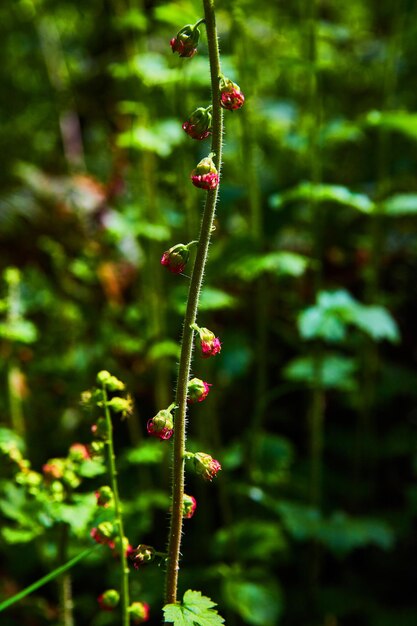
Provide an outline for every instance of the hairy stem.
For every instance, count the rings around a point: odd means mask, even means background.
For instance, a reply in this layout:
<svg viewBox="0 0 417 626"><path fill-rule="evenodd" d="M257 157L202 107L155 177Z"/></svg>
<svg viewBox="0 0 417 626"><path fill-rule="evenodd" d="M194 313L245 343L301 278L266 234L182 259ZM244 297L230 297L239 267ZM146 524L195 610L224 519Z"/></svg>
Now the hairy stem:
<svg viewBox="0 0 417 626"><path fill-rule="evenodd" d="M181 539L184 484L184 461L186 433L186 408L187 386L190 374L194 331L191 327L196 320L199 298L212 230L218 193L218 188L207 192L205 206L199 234L199 242L189 288L183 331L177 384L176 401L178 408L176 412L173 447L172 506L168 548L168 562L166 576L166 603L175 603L177 599L177 590ZM223 114L219 100L219 79L221 72L214 7L214 0L203 0L209 53L212 96L212 139L211 152L215 155L213 159L219 174L221 167L222 136L223 128Z"/></svg>
<svg viewBox="0 0 417 626"><path fill-rule="evenodd" d="M120 555L121 602L122 608L122 626L129 626L129 615L128 611L129 605L129 588L128 579L129 573L124 546L124 534L121 503L119 495L113 440L113 429L108 402L107 392L104 385L102 386L103 402L108 436L107 440L108 466L114 501L116 523L118 531Z"/></svg>

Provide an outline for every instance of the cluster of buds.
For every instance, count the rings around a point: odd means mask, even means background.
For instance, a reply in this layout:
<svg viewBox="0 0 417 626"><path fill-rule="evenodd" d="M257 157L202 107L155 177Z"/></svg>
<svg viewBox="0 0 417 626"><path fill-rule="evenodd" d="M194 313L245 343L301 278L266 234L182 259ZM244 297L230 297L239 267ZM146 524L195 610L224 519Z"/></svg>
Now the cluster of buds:
<svg viewBox="0 0 417 626"><path fill-rule="evenodd" d="M147 431L149 435L156 437L162 440L167 440L172 436L174 427L172 412L176 407L175 402L166 409L160 410L157 415L150 419L147 424Z"/></svg>
<svg viewBox="0 0 417 626"><path fill-rule="evenodd" d="M188 261L190 253L190 248L198 243L197 241L193 241L186 244L177 244L168 250L163 253L161 260L161 264L174 274L178 274L182 273Z"/></svg>
<svg viewBox="0 0 417 626"><path fill-rule="evenodd" d="M195 23L197 24L184 26L170 42L173 53L177 52L181 58L192 58L196 53L200 35L198 27L199 22Z"/></svg>
<svg viewBox="0 0 417 626"><path fill-rule="evenodd" d="M90 536L99 544L108 546L112 551L114 557L120 556L121 544L115 525L111 522L107 521L108 522L102 522L95 527L90 531ZM123 537L123 541L122 548L126 556L129 557L133 549L128 540L127 537Z"/></svg>
<svg viewBox="0 0 417 626"><path fill-rule="evenodd" d="M202 107L197 108L190 116L188 120L182 124L183 130L193 139L198 140L202 140L211 135L212 113L212 105L206 108Z"/></svg>
<svg viewBox="0 0 417 626"><path fill-rule="evenodd" d="M108 589L100 595L97 599L100 609L106 611L112 611L118 606L120 599L120 595L118 591L114 589Z"/></svg>
<svg viewBox="0 0 417 626"><path fill-rule="evenodd" d="M238 85L222 75L220 79L219 87L220 93L220 104L222 108L229 110L236 110L242 107L244 103L245 98Z"/></svg>
<svg viewBox="0 0 417 626"><path fill-rule="evenodd" d="M202 159L191 173L191 180L194 186L207 190L215 190L219 183L219 176L212 158L215 155L210 154L209 156Z"/></svg>
<svg viewBox="0 0 417 626"><path fill-rule="evenodd" d="M204 358L208 358L217 354L221 351L221 343L219 338L215 336L213 332L208 329L204 327L201 328L196 325L198 324L193 324L192 327L198 333L200 341L201 355Z"/></svg>
<svg viewBox="0 0 417 626"><path fill-rule="evenodd" d="M195 512L197 506L197 502L195 498L192 496L188 495L184 493L183 498L183 517L184 519L188 519L192 518Z"/></svg>
<svg viewBox="0 0 417 626"><path fill-rule="evenodd" d="M202 476L205 480L212 481L212 480L222 468L219 462L210 455L203 452L192 453L187 451L185 454L185 458L192 460L194 465L194 469L197 474Z"/></svg>
<svg viewBox="0 0 417 626"><path fill-rule="evenodd" d="M201 402L205 400L209 392L212 385L202 380L197 378L193 378L188 382L187 387L188 394L187 399L188 403L192 404L194 403Z"/></svg>
<svg viewBox="0 0 417 626"><path fill-rule="evenodd" d="M83 444L79 443L75 443L70 446L68 455L70 460L77 462L81 462L86 460L90 460L91 457L88 448Z"/></svg>

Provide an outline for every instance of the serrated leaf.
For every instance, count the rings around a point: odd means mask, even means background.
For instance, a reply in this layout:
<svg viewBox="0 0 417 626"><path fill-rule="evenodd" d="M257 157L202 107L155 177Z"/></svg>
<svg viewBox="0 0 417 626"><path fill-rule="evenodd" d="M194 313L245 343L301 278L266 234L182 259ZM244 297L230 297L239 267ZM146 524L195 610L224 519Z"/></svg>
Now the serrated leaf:
<svg viewBox="0 0 417 626"><path fill-rule="evenodd" d="M213 607L217 605L209 598L202 595L200 591L187 590L183 596L183 600L181 604L168 604L163 607L165 623L172 623L176 626L220 626L224 624L224 620Z"/></svg>

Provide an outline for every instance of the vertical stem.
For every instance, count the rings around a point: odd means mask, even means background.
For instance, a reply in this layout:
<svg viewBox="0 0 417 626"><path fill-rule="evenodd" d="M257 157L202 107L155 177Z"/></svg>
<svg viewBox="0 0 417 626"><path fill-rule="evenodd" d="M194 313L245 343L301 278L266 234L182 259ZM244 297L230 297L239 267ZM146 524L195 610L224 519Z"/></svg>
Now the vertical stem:
<svg viewBox="0 0 417 626"><path fill-rule="evenodd" d="M71 575L69 572L65 572L58 577L59 596L60 622L61 626L74 626L73 605L72 594ZM65 522L59 525L59 532L58 553L59 565L63 565L68 559L67 551L68 545L68 526Z"/></svg>
<svg viewBox="0 0 417 626"><path fill-rule="evenodd" d="M113 429L108 402L107 392L103 384L102 389L103 401L108 437L107 439L108 463L109 472L115 507L115 515L119 541L120 551L120 565L122 612L122 626L129 626L129 615L128 611L129 605L129 588L128 579L129 573L124 546L124 534L122 514L122 508L119 494L117 478L117 473L113 441Z"/></svg>
<svg viewBox="0 0 417 626"><path fill-rule="evenodd" d="M172 505L168 547L168 562L166 576L166 603L175 603L177 599L177 591L182 525L182 515L184 484L184 460L186 433L186 404L187 388L190 372L194 332L191 327L196 320L199 298L211 235L218 193L218 188L207 191L205 206L200 229L199 242L189 288L183 331L177 383L176 402L178 409L176 413L173 446ZM213 0L203 0L209 53L212 95L212 141L211 152L215 154L213 159L220 175L221 163L223 122L223 114L219 100L219 78L221 73L216 24Z"/></svg>

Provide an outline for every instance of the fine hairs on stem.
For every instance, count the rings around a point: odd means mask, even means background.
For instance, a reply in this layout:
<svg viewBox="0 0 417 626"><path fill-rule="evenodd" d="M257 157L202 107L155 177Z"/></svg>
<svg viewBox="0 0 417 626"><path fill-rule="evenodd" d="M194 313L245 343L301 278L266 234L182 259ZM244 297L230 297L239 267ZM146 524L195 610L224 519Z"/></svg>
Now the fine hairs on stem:
<svg viewBox="0 0 417 626"><path fill-rule="evenodd" d="M189 379L194 331L192 326L196 321L199 298L213 225L218 192L218 187L208 190L200 230L198 246L189 288L183 331L177 384L176 401L178 408L176 412L173 448L172 503L171 521L169 535L165 602L174 604L177 600L177 590L180 554L183 513L184 476L186 429L187 384ZM210 65L212 100L212 138L211 151L214 155L213 160L218 173L221 169L223 122L223 113L219 99L219 79L221 71L214 6L213 0L203 0L205 24L207 35Z"/></svg>

